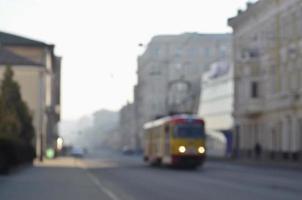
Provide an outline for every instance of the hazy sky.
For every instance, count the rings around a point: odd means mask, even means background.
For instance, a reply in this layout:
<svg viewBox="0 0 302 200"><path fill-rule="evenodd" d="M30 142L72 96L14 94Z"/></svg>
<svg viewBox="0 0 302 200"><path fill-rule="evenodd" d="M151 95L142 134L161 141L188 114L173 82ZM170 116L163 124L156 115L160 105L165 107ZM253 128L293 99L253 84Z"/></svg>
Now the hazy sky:
<svg viewBox="0 0 302 200"><path fill-rule="evenodd" d="M136 82L136 57L143 51L138 47L139 43L147 44L153 35L163 34L179 34L185 32L231 32L226 23L227 18L234 16L239 8L245 8L246 0L113 0L0 0L0 30L14 33L55 44L57 54L63 57L62 74L62 113L63 119L74 119L102 108L117 110L129 100L133 99L133 87Z"/></svg>

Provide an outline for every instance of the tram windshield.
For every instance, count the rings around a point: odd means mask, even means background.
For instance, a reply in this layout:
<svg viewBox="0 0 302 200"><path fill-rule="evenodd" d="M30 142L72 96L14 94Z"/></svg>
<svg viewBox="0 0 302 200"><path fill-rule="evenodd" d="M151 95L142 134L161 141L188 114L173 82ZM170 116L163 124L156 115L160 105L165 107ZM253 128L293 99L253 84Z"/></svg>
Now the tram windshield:
<svg viewBox="0 0 302 200"><path fill-rule="evenodd" d="M202 125L179 125L175 128L174 137L181 138L201 138L205 136L204 126Z"/></svg>

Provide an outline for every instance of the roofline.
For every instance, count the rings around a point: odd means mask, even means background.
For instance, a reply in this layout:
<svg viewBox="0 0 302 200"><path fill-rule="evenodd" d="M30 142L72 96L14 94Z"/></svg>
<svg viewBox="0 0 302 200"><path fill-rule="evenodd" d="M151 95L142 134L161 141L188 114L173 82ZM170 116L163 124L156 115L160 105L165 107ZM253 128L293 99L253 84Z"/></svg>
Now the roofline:
<svg viewBox="0 0 302 200"><path fill-rule="evenodd" d="M226 32L182 32L184 33L174 34L162 34L156 35L153 37L169 36L174 36L189 35L198 35L205 36L220 35L228 35L232 33Z"/></svg>
<svg viewBox="0 0 302 200"><path fill-rule="evenodd" d="M24 67L28 68L32 68L43 69L44 67L43 65L39 65L37 64L33 65L25 64L4 64L0 63L0 68L8 66L11 66L13 68L17 67L17 68L21 67L19 68L24 68Z"/></svg>
<svg viewBox="0 0 302 200"><path fill-rule="evenodd" d="M258 10L258 8L265 2L262 0L258 0L255 2L248 2L246 3L247 7L245 10L239 9L237 13L238 14L234 16L229 18L227 21L228 26L234 28L240 23L244 23L240 20L243 18L246 18L248 14L249 14Z"/></svg>
<svg viewBox="0 0 302 200"><path fill-rule="evenodd" d="M213 32L206 33L192 32L183 32L185 33L175 34L164 34L156 35L151 38L149 43L151 43L153 41L158 39L159 38L171 37L176 38L187 35L194 36L209 37L213 36L211 37L220 36L230 36L233 34L230 32L219 32L213 33L215 32L211 33Z"/></svg>
<svg viewBox="0 0 302 200"><path fill-rule="evenodd" d="M54 49L55 45L53 44L45 44L47 43L41 44L23 44L17 43L3 42L1 43L0 41L0 47L1 45L5 46L8 45L13 46L17 46L32 47L48 47L52 49Z"/></svg>
<svg viewBox="0 0 302 200"><path fill-rule="evenodd" d="M12 42L3 42L1 43L0 41L0 46L1 44L5 45L9 45L24 46L42 47L47 47L54 48L55 45L53 44L48 44L44 42L38 40L32 39L29 37L17 34L4 31L1 31L0 29L0 33L7 34L5 35L10 35L14 37L18 37L32 42L32 44L23 44Z"/></svg>

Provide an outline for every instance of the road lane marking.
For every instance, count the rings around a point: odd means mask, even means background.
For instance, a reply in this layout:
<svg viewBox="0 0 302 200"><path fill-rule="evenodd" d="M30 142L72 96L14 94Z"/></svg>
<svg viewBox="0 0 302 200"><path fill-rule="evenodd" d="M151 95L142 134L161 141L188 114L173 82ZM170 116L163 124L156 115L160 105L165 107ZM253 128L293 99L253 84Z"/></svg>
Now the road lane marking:
<svg viewBox="0 0 302 200"><path fill-rule="evenodd" d="M111 190L104 186L105 185L101 183L98 178L91 173L89 172L88 167L84 162L79 160L75 160L75 163L77 166L78 167L85 171L87 175L97 188L102 192L110 198L108 199L115 200L121 200L118 196L114 194Z"/></svg>
<svg viewBox="0 0 302 200"><path fill-rule="evenodd" d="M88 176L91 180L98 188L100 190L104 193L112 200L120 200L120 198L115 195L112 191L107 188L102 184L101 183L97 178L98 177L96 177L88 171L86 170L85 170Z"/></svg>

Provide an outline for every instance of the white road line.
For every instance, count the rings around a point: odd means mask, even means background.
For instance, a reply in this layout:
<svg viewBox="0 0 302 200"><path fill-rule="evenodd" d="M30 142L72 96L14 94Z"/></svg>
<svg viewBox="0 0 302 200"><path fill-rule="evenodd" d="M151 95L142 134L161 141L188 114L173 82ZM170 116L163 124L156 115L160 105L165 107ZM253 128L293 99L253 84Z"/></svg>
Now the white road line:
<svg viewBox="0 0 302 200"><path fill-rule="evenodd" d="M98 178L88 171L87 167L83 162L79 160L75 160L75 165L80 168L84 170L85 171L87 175L94 184L100 191L104 193L112 200L121 200L120 198L116 196L113 192L103 185L98 179Z"/></svg>
<svg viewBox="0 0 302 200"><path fill-rule="evenodd" d="M100 190L104 193L112 200L120 200L120 198L115 195L112 191L107 188L102 184L101 183L95 176L86 170L84 171L86 171L88 176L92 181L98 188Z"/></svg>

